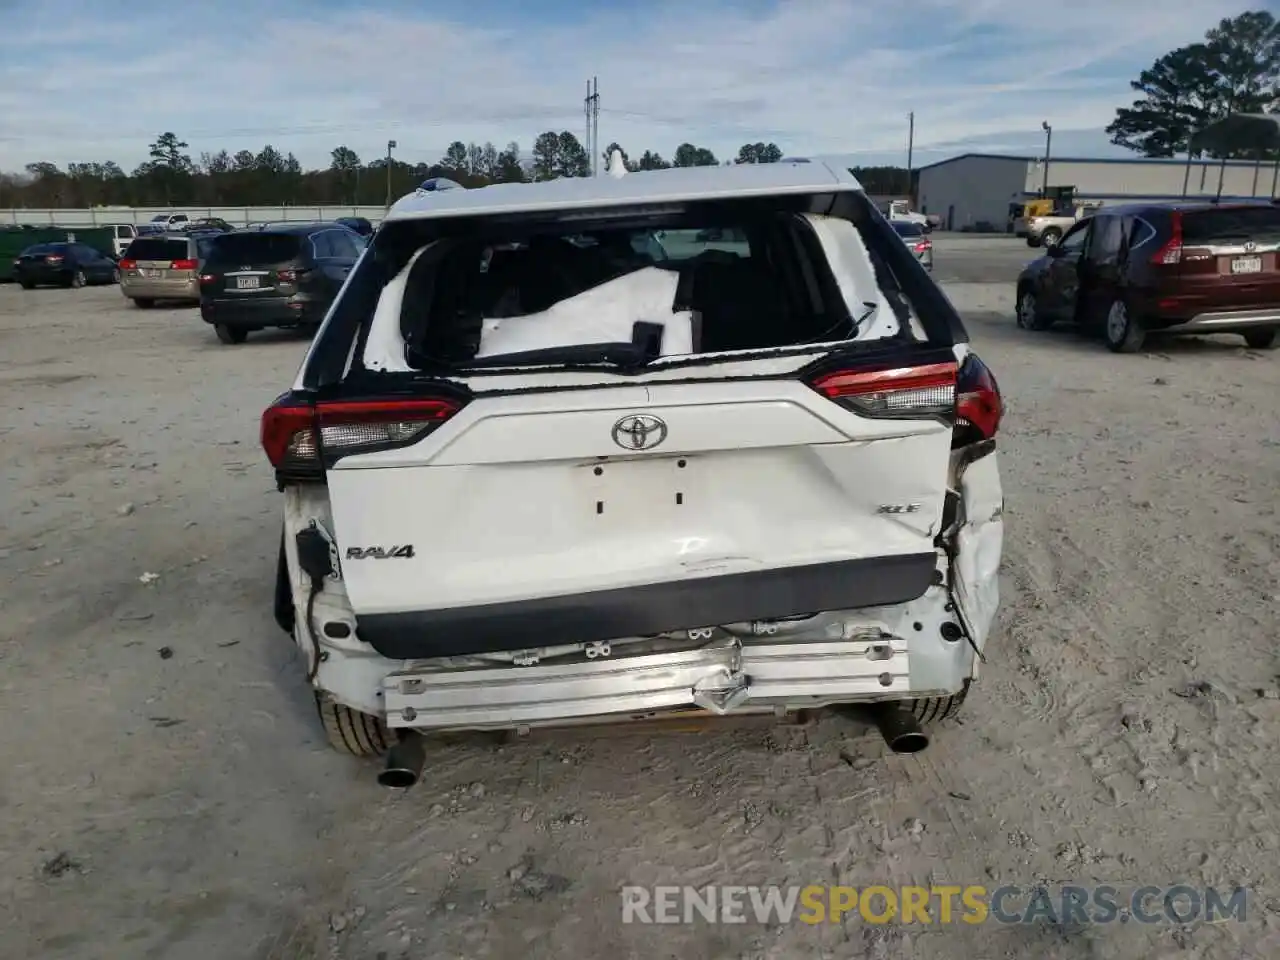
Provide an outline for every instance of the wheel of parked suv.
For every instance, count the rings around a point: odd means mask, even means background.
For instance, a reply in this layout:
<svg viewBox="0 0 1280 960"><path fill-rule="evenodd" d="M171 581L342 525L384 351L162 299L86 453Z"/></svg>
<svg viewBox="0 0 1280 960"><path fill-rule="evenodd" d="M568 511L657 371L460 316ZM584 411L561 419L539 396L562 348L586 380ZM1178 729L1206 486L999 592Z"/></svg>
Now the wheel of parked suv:
<svg viewBox="0 0 1280 960"><path fill-rule="evenodd" d="M1039 247L1041 244L1039 239L1029 236L1026 239L1026 243L1028 247L1035 248Z"/></svg>
<svg viewBox="0 0 1280 960"><path fill-rule="evenodd" d="M1269 329L1249 331L1244 334L1245 342L1249 348L1257 350L1266 350L1274 347L1277 339L1277 331L1274 327Z"/></svg>
<svg viewBox="0 0 1280 960"><path fill-rule="evenodd" d="M217 336L220 341L225 344L238 344L242 343L246 340L248 332L243 329L231 328L223 324L215 324L214 328Z"/></svg>
<svg viewBox="0 0 1280 960"><path fill-rule="evenodd" d="M341 752L360 757L376 757L385 753L394 741L391 733L380 718L337 704L322 694L316 694L316 702L321 722L330 746Z"/></svg>
<svg viewBox="0 0 1280 960"><path fill-rule="evenodd" d="M1024 287L1019 293L1016 309L1016 320L1017 326L1034 331L1043 331L1052 326L1053 320L1045 317L1039 308L1038 300L1033 290Z"/></svg>
<svg viewBox="0 0 1280 960"><path fill-rule="evenodd" d="M70 286L74 288L83 288L86 284L86 277L83 271L77 270L72 276L70 283Z"/></svg>
<svg viewBox="0 0 1280 960"><path fill-rule="evenodd" d="M970 688L970 681L966 681L964 687L956 694L944 697L932 697L906 701L904 705L922 725L940 721L956 715L965 701Z"/></svg>
<svg viewBox="0 0 1280 960"><path fill-rule="evenodd" d="M134 301L136 307L144 309L151 309L155 304L154 299L146 298L135 298Z"/></svg>
<svg viewBox="0 0 1280 960"><path fill-rule="evenodd" d="M1055 227L1049 227L1042 232L1041 237L1041 241L1045 247L1049 247L1056 246L1062 237L1062 231Z"/></svg>
<svg viewBox="0 0 1280 960"><path fill-rule="evenodd" d="M1108 310L1103 330L1107 346L1115 353L1132 353L1142 349L1145 337L1145 333L1139 321L1132 313L1123 299L1116 299L1111 304Z"/></svg>

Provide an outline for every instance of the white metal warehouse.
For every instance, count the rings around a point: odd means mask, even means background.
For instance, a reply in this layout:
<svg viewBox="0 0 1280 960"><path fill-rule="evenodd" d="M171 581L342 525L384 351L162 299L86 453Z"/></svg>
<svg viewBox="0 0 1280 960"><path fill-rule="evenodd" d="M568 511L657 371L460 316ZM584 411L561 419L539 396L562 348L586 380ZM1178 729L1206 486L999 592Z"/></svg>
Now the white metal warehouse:
<svg viewBox="0 0 1280 960"><path fill-rule="evenodd" d="M1277 193L1280 165L1247 161L1185 160L1049 158L1047 179L1044 158L968 153L918 169L918 210L939 216L947 230L1011 230L1010 205L1041 195L1042 189L1073 187L1076 200L1108 203L1138 201L1172 202L1185 196L1189 199L1212 199L1219 194L1219 179L1222 175L1221 199L1272 199Z"/></svg>

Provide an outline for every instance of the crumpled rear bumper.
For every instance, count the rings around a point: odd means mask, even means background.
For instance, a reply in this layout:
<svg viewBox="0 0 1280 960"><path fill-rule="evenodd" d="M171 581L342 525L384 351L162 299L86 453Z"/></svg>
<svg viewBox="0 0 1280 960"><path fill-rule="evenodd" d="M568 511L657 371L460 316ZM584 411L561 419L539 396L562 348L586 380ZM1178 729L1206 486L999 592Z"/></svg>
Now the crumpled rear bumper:
<svg viewBox="0 0 1280 960"><path fill-rule="evenodd" d="M422 730L504 728L561 724L582 721L616 722L648 718L659 712L701 709L716 715L775 709L810 709L831 704L904 699L957 692L971 676L973 652L946 608L945 592L937 587L910 604L829 614L794 624L771 624L772 636L722 634L691 649L627 655L625 646L613 646L607 655L522 666L503 664L464 669L414 668L392 671L383 679L382 698L388 726Z"/></svg>

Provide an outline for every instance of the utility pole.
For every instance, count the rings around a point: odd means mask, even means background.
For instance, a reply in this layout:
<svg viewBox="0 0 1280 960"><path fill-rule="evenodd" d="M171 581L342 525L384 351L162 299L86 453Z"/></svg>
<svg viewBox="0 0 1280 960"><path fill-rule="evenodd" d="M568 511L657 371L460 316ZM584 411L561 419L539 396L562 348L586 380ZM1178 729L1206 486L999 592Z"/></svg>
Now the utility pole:
<svg viewBox="0 0 1280 960"><path fill-rule="evenodd" d="M397 140L389 140L387 144L387 175L386 198L386 209L389 210L392 200L392 150L397 147Z"/></svg>
<svg viewBox="0 0 1280 960"><path fill-rule="evenodd" d="M1043 170L1042 193L1042 198L1048 198L1049 170L1051 155L1051 148L1052 126L1046 121L1042 121L1042 128L1046 135L1046 140Z"/></svg>
<svg viewBox="0 0 1280 960"><path fill-rule="evenodd" d="M912 188L913 153L914 131L914 112L910 112L908 116L909 124L907 158L907 194L911 196Z"/></svg>
<svg viewBox="0 0 1280 960"><path fill-rule="evenodd" d="M592 149L591 153L592 161L592 175L597 176L601 155L599 146L598 125L600 97L598 89L598 78L593 76L592 111Z"/></svg>
<svg viewBox="0 0 1280 960"><path fill-rule="evenodd" d="M592 143L592 96L591 83L588 79L586 83L586 95L584 99L585 132L584 145L589 158L594 155L594 147Z"/></svg>

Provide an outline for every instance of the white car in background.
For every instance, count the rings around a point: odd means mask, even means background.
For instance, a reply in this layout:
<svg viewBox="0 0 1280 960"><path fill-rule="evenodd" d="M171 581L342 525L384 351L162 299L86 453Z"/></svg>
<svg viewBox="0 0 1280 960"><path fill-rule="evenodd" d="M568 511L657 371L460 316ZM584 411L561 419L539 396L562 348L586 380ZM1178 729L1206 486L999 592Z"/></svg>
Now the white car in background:
<svg viewBox="0 0 1280 960"><path fill-rule="evenodd" d="M189 221L188 215L181 213L161 213L152 217L150 223L159 227L165 232L180 230L185 228Z"/></svg>
<svg viewBox="0 0 1280 960"><path fill-rule="evenodd" d="M292 387L263 413L262 442L285 497L275 616L302 650L330 743L353 754L388 754L381 783L411 786L424 766L424 733L626 721L678 714L792 713L826 707L863 707L895 751L917 751L928 743L920 724L958 709L977 673L997 609L1003 499L995 446L1003 408L995 378L971 348L958 314L848 172L812 162L665 170L408 196L392 207L318 331Z"/></svg>

